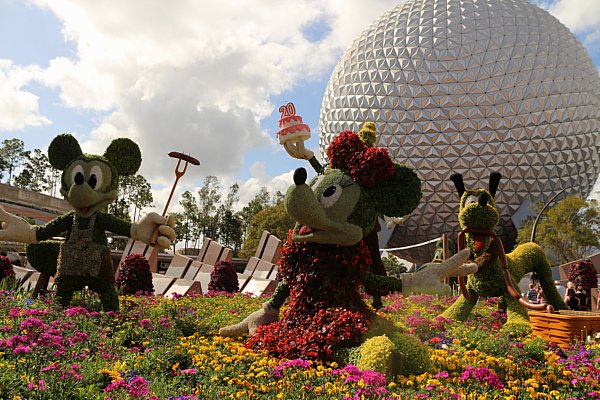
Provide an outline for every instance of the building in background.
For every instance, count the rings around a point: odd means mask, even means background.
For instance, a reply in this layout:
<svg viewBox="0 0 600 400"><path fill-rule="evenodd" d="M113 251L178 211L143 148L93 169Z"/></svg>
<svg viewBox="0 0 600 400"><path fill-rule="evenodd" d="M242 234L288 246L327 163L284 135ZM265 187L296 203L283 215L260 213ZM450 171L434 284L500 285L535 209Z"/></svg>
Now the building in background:
<svg viewBox="0 0 600 400"><path fill-rule="evenodd" d="M503 175L496 198L501 217L499 232L509 250L516 233L514 216L525 215L532 201L546 201L565 187L567 194L579 193L587 197L596 181L600 170L600 76L585 49L568 29L546 11L524 0L405 0L366 28L343 55L333 72L324 95L320 118L320 147L323 155L333 137L343 130L358 130L363 121L374 121L380 134L380 146L388 147L395 160L414 168L422 180L423 197L420 206L403 224L396 227L387 247L397 247L427 241L446 233L458 233L458 198L449 176L454 172L463 173L466 189L486 187L490 172L497 171ZM433 253L433 245L415 250L401 256L416 261L429 261Z"/></svg>

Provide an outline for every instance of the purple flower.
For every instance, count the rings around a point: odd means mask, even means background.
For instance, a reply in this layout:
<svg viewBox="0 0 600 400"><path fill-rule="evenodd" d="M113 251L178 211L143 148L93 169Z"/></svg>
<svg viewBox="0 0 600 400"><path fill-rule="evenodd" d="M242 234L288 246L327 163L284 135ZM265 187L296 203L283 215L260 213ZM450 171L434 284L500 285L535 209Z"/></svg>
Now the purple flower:
<svg viewBox="0 0 600 400"><path fill-rule="evenodd" d="M485 367L477 367L467 366L464 372L460 375L460 380L463 381L467 380L471 378L479 382L486 383L491 386L495 388L502 389L504 386L497 375L492 371Z"/></svg>

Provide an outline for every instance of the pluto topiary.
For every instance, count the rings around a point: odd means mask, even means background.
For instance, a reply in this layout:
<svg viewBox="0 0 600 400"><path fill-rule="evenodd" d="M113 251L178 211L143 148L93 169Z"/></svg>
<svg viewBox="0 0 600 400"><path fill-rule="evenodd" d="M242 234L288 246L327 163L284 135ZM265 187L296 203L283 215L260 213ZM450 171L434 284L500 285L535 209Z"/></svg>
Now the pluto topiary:
<svg viewBox="0 0 600 400"><path fill-rule="evenodd" d="M208 285L208 290L215 291L224 291L230 293L239 291L239 284L236 270L231 262L227 261L218 261L215 265L213 270L210 275L210 281Z"/></svg>
<svg viewBox="0 0 600 400"><path fill-rule="evenodd" d="M121 264L119 268L119 273L116 282L116 287L121 293L130 295L140 293L144 293L145 294L154 292L154 289L152 279L152 275L148 261L142 254L129 254Z"/></svg>
<svg viewBox="0 0 600 400"><path fill-rule="evenodd" d="M460 209L458 218L462 231L458 239L464 237L465 246L470 250L470 257L479 267L476 273L468 277L467 283L461 282L461 295L441 316L462 321L467 319L480 297L500 297L500 303L506 304L508 316L506 329L512 329L517 326L529 329L529 319L526 307L542 309L547 305L532 305L520 298L520 294L514 289L525 275L533 271L539 280L548 303L555 309L567 309L554 284L549 263L542 248L535 243L531 242L519 245L510 254L505 254L502 243L493 230L500 219L494 199L501 177L500 173L494 172L490 174L488 190L481 188L474 190L465 190L462 175L454 173L451 177L456 187L460 200Z"/></svg>

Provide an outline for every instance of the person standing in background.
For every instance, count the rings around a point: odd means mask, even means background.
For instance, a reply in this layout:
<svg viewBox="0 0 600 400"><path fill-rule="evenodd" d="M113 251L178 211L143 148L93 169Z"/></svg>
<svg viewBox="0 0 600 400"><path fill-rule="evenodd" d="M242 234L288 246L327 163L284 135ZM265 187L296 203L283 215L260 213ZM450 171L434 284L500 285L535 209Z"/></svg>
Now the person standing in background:
<svg viewBox="0 0 600 400"><path fill-rule="evenodd" d="M575 287L572 281L567 283L567 288L564 300L568 307L572 310L579 310L579 300L576 294Z"/></svg>

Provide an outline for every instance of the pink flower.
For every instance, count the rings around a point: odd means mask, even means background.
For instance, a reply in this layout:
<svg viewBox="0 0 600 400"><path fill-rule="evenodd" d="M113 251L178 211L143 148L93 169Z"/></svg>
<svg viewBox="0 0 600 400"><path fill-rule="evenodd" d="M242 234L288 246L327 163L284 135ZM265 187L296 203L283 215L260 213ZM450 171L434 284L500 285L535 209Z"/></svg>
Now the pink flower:
<svg viewBox="0 0 600 400"><path fill-rule="evenodd" d="M20 345L16 347L15 346L14 353L17 354L21 354L28 353L31 349L31 347L30 346Z"/></svg>
<svg viewBox="0 0 600 400"><path fill-rule="evenodd" d="M88 310L83 307L73 307L64 311L65 315L71 317L69 316L84 315L89 315L89 314Z"/></svg>
<svg viewBox="0 0 600 400"><path fill-rule="evenodd" d="M146 328L150 326L151 324L151 320L147 319L143 319L139 321L139 325Z"/></svg>

